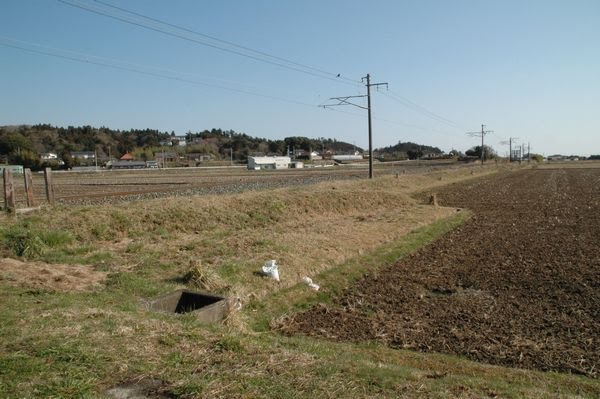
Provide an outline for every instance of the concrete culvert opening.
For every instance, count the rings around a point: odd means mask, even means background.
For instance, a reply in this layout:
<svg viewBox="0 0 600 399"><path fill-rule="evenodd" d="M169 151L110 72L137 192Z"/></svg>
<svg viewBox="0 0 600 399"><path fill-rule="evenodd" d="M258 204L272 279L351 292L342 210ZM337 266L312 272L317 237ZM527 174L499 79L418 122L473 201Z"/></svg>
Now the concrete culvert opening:
<svg viewBox="0 0 600 399"><path fill-rule="evenodd" d="M179 314L188 313L193 313L203 321L208 323L220 321L224 319L226 315L228 307L228 302L227 298L221 296L187 290L176 290L178 291L159 297L149 302L149 308L156 311Z"/></svg>

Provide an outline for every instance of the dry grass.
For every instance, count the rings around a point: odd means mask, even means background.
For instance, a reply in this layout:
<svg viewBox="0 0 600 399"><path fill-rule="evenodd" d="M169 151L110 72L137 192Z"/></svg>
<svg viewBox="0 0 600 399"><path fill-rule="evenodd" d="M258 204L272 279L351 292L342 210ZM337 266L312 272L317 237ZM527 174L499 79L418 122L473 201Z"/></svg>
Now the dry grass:
<svg viewBox="0 0 600 399"><path fill-rule="evenodd" d="M368 252L387 242L395 241L410 231L451 214L453 210L420 204L409 195L416 191L472 177L471 171L462 170L414 176L386 177L370 181L353 181L326 183L301 188L273 190L232 195L176 198L141 201L115 205L68 207L55 208L30 217L20 217L16 223L26 224L32 221L55 231L64 231L77 239L75 245L91 245L95 251L106 251L111 255L92 265L113 272L134 271L152 261L171 265L161 271L162 277L183 281L192 264L201 264L203 278L210 276L212 289L235 292L245 302L297 283L305 276L313 276L362 253ZM257 278L253 273L269 259L276 259L280 265L281 283ZM490 169L483 169L477 173L491 173ZM54 261L47 256L40 260Z"/></svg>
<svg viewBox="0 0 600 399"><path fill-rule="evenodd" d="M94 270L90 266L79 265L49 264L41 262L23 262L15 259L5 258L0 258L0 282L10 285L42 290L73 291L82 291L100 288L106 277L106 273Z"/></svg>
<svg viewBox="0 0 600 399"><path fill-rule="evenodd" d="M260 332L251 328L264 310L276 317L286 312L285 307L337 288L343 275L377 263L392 261L410 231L454 214L455 210L421 204L409 196L418 191L436 192L434 187L494 172L490 167L475 170L439 171L423 176L384 177L371 181L325 183L309 187L209 197L172 198L93 207L61 207L36 214L2 219L0 234L43 228L67 233L73 240L45 244L44 250L31 254L31 260L50 268L55 264L86 264L88 269L108 273L104 288L91 292L53 292L16 287L0 280L0 397L102 397L105 391L127 381L159 381L159 388L177 397L299 397L549 397L590 396L599 389L597 383L576 377L495 368L445 356L420 354L366 345L338 344L297 337L287 338L270 331ZM205 326L192 315L172 315L150 312L143 305L143 300L188 284L242 299L244 311L231 314L223 325ZM281 267L281 284L252 274L268 259L277 259ZM320 278L327 286L317 294L298 284L305 275ZM415 236L414 245L439 233L427 226ZM13 250L5 246L3 254Z"/></svg>

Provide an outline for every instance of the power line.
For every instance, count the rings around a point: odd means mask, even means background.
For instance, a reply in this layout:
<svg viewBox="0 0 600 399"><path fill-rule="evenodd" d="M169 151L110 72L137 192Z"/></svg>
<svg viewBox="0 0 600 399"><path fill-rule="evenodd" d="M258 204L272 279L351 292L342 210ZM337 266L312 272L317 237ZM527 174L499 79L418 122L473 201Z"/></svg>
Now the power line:
<svg viewBox="0 0 600 399"><path fill-rule="evenodd" d="M326 75L334 76L355 84L360 84L360 82L346 77L339 74L335 74L316 67L300 63L278 56L259 50L255 49L213 36L186 28L180 25L173 24L166 21L151 17L125 8L116 6L100 0L94 0L95 2L120 11L124 12L152 21L204 37L224 44L267 57L281 61Z"/></svg>
<svg viewBox="0 0 600 399"><path fill-rule="evenodd" d="M66 5L77 8L129 24L215 49L298 72L317 77L355 86L361 84L360 82L325 70L262 51L258 50L194 30L121 7L113 5L101 0L92 0L105 8L100 8L91 6L80 1L66 0L56 0ZM385 93L383 94L399 102L405 106L430 118L456 129L460 128L456 123L435 113L420 105L396 93L391 94ZM190 37L184 34L189 33L256 55L249 54ZM133 20L128 17L120 16L106 9L106 7L138 18ZM139 17L154 24L159 24L163 28L150 25L139 20ZM176 29L179 33L173 32L163 29L164 27Z"/></svg>
<svg viewBox="0 0 600 399"><path fill-rule="evenodd" d="M149 25L140 21L131 20L114 14L109 11L91 7L87 5L79 3L75 3L68 0L56 0L59 2L69 6L77 8L129 24L153 31L201 45L261 62L320 78L355 86L359 83L349 83L353 80L340 80L342 75L325 72L314 72L315 68L305 66L301 67L297 65L303 65L294 62L284 61L292 65L288 65L281 62L273 61L258 56L227 48L211 43L183 35L185 34L170 32L161 28ZM208 37L209 36L175 25L166 23L149 17L143 16L146 20L155 21L166 26L173 27L183 31L192 32L197 35ZM126 12L136 16L138 14L122 9ZM285 60L282 58L268 55L270 57ZM244 48L244 46L235 45L235 47ZM246 50L257 53L261 53L254 50ZM220 42L226 43L227 42L219 39ZM309 68L314 70L308 70Z"/></svg>
<svg viewBox="0 0 600 399"><path fill-rule="evenodd" d="M383 91L383 95L396 101L408 108L412 110L428 117L436 121L440 122L449 126L456 129L461 129L461 127L456 123L448 119L437 114L418 104L405 97L399 95L399 94L391 92L389 93Z"/></svg>
<svg viewBox="0 0 600 399"><path fill-rule="evenodd" d="M362 109L366 109L368 113L368 134L369 156L369 179L373 179L373 158L372 135L372 123L371 100L371 87L388 86L388 83L371 83L370 78L370 74L368 74L362 79L366 81L367 95L355 95L329 98L331 100L336 100L336 104L323 105L324 108L349 105L357 107ZM356 98L363 98L367 97L367 107L361 106L351 101Z"/></svg>
<svg viewBox="0 0 600 399"><path fill-rule="evenodd" d="M0 42L0 45L40 55L44 55L86 64L91 64L134 73L171 80L220 89L228 91L290 103L315 108L316 105L272 95L229 87L218 84L205 82L166 74L162 72L168 72L182 74L178 72L162 70L154 67L149 67L161 72L148 71L141 69L144 66L133 64L135 66L121 65L114 64L117 62L133 65L127 62L113 59L106 59L93 55L78 53L68 50L47 47L37 44L25 42L0 36L0 40L7 40L17 42L17 44L12 43ZM38 48L27 48L22 44L38 47ZM60 51L69 54L59 54Z"/></svg>
<svg viewBox="0 0 600 399"><path fill-rule="evenodd" d="M82 53L60 48L46 46L36 43L0 36L0 45L26 52L91 65L95 65L128 72L186 83L205 86L242 94L250 95L314 108L314 104L248 90L235 88L194 79L195 75L182 72L129 62L123 60L106 58L86 53ZM402 126L425 131L447 134L438 130L387 119L373 115L373 119L394 125ZM356 117L364 117L360 114L334 108L326 108L328 110ZM210 79L236 84L245 85L245 83L211 77ZM193 78L178 76L176 75L189 76ZM322 107L322 104L317 106Z"/></svg>

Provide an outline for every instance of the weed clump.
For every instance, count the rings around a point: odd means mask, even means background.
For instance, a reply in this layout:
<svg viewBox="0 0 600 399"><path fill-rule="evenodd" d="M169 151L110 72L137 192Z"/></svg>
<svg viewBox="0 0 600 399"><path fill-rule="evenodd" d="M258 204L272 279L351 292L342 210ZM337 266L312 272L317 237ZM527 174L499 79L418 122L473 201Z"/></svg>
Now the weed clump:
<svg viewBox="0 0 600 399"><path fill-rule="evenodd" d="M195 260L191 259L189 263L189 269L183 277L183 282L189 286L207 291L214 292L224 290L227 286L220 276L212 269L203 266L200 260Z"/></svg>
<svg viewBox="0 0 600 399"><path fill-rule="evenodd" d="M73 237L68 232L58 231L45 231L29 228L26 226L13 226L5 230L0 230L0 243L17 257L36 258L42 256L47 250L68 245L73 241Z"/></svg>

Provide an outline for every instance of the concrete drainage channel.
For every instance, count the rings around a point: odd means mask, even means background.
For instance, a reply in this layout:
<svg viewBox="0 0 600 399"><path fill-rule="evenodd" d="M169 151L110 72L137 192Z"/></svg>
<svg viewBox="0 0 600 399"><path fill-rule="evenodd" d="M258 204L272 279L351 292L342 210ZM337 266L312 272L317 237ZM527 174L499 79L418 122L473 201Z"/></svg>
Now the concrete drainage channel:
<svg viewBox="0 0 600 399"><path fill-rule="evenodd" d="M229 307L229 302L228 298L211 294L183 289L181 289L157 298L148 302L148 308L155 311L179 314L188 313L192 313L201 321L207 323L215 323L224 320L228 313Z"/></svg>
<svg viewBox="0 0 600 399"><path fill-rule="evenodd" d="M191 313L202 322L207 323L215 323L224 320L232 307L230 306L231 300L226 297L183 289L170 293L146 302L147 309L154 311L177 314ZM161 380L145 379L141 379L138 381L132 381L123 383L106 391L106 395L111 398L118 399L151 399L170 398L174 396L164 392L164 384ZM239 309L239 300L235 298L233 309Z"/></svg>

